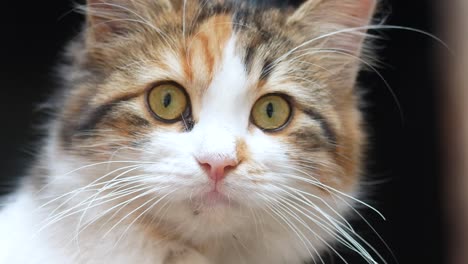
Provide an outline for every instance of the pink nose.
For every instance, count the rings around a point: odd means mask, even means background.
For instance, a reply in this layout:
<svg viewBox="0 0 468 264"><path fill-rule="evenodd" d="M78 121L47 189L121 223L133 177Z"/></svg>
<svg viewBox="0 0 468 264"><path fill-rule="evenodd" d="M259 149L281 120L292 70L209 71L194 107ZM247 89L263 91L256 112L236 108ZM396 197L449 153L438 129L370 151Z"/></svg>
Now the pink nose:
<svg viewBox="0 0 468 264"><path fill-rule="evenodd" d="M198 161L203 168L205 168L210 179L216 182L222 181L226 176L228 170L234 168L238 165L238 161L234 159L230 158L220 157L208 157L204 158L199 158Z"/></svg>

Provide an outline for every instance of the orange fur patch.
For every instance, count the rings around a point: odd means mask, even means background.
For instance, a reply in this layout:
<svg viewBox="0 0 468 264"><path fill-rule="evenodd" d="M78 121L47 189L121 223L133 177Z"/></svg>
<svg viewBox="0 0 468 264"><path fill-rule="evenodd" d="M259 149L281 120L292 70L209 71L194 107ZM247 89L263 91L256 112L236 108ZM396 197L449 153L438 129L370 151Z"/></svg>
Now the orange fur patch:
<svg viewBox="0 0 468 264"><path fill-rule="evenodd" d="M215 73L221 62L223 57L223 51L229 39L232 35L232 17L227 15L221 15L212 17L202 24L197 32L191 37L187 43L186 61L182 62L183 67L188 81L193 81L207 83L211 82Z"/></svg>
<svg viewBox="0 0 468 264"><path fill-rule="evenodd" d="M248 147L244 139L238 139L236 143L236 152L238 161L241 162L244 160L249 160L250 156L248 151Z"/></svg>

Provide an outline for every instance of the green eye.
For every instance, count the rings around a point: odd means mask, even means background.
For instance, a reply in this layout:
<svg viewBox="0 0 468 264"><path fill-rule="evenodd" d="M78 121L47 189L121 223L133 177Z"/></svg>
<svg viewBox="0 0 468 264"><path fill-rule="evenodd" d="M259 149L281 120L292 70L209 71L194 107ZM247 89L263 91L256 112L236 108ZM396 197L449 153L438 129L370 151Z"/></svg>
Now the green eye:
<svg viewBox="0 0 468 264"><path fill-rule="evenodd" d="M170 122L174 122L179 120L184 114L188 107L189 102L186 94L184 90L179 86L175 84L170 83L166 83L157 86L152 89L149 93L147 97L148 105L151 110L157 117L163 121Z"/></svg>
<svg viewBox="0 0 468 264"><path fill-rule="evenodd" d="M283 128L288 122L291 116L291 107L289 103L283 96L279 95L272 94L263 97L256 102L253 108L252 113L252 118L255 125L264 130L269 131L274 131Z"/></svg>

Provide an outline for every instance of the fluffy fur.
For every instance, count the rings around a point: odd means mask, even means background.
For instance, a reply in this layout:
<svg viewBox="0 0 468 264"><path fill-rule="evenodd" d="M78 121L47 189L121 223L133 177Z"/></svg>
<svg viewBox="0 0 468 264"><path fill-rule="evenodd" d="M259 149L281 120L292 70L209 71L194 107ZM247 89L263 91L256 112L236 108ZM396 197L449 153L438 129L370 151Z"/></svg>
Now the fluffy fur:
<svg viewBox="0 0 468 264"><path fill-rule="evenodd" d="M301 263L312 260L320 263L323 251L334 251L336 242L353 250L370 263L376 261L345 219L346 214L358 200L354 196L358 188L365 143L355 79L360 68L365 32L375 7L375 0L308 0L298 7L257 6L248 1L212 0L175 1L163 0L89 0L86 7L87 25L82 35L71 44L67 54L68 65L63 66L64 92L57 105L57 116L51 123L48 139L30 175L0 214L0 235L4 238L0 243L0 263L204 263ZM162 81L173 81L185 88L190 100L191 116L179 122L168 124L153 117L144 101L147 91ZM275 132L263 131L250 122L252 107L259 98L270 93L286 95L291 101L293 116L286 128ZM206 196L214 186L197 160L201 157L220 157L232 159L238 163L218 187L223 198Z"/></svg>

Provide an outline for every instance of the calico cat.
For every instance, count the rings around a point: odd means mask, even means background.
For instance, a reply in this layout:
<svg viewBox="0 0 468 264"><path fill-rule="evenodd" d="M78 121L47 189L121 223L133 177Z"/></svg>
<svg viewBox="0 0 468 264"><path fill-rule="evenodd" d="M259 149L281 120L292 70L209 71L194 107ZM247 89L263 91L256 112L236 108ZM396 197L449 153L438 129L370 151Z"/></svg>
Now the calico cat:
<svg viewBox="0 0 468 264"><path fill-rule="evenodd" d="M37 161L17 192L8 198L7 205L0 213L0 263L136 263L171 264L298 263L323 261L321 254L326 251L335 252L336 246L344 246L359 254L367 263L376 263L367 245L347 222L346 217L356 203L366 204L357 199L366 140L356 87L357 75L370 48L365 39L376 5L376 0L307 0L297 6L259 5L247 0L89 0L83 8L88 18L82 34L69 45L60 73L63 78L63 91L52 104L56 115L50 123L48 135Z"/></svg>

